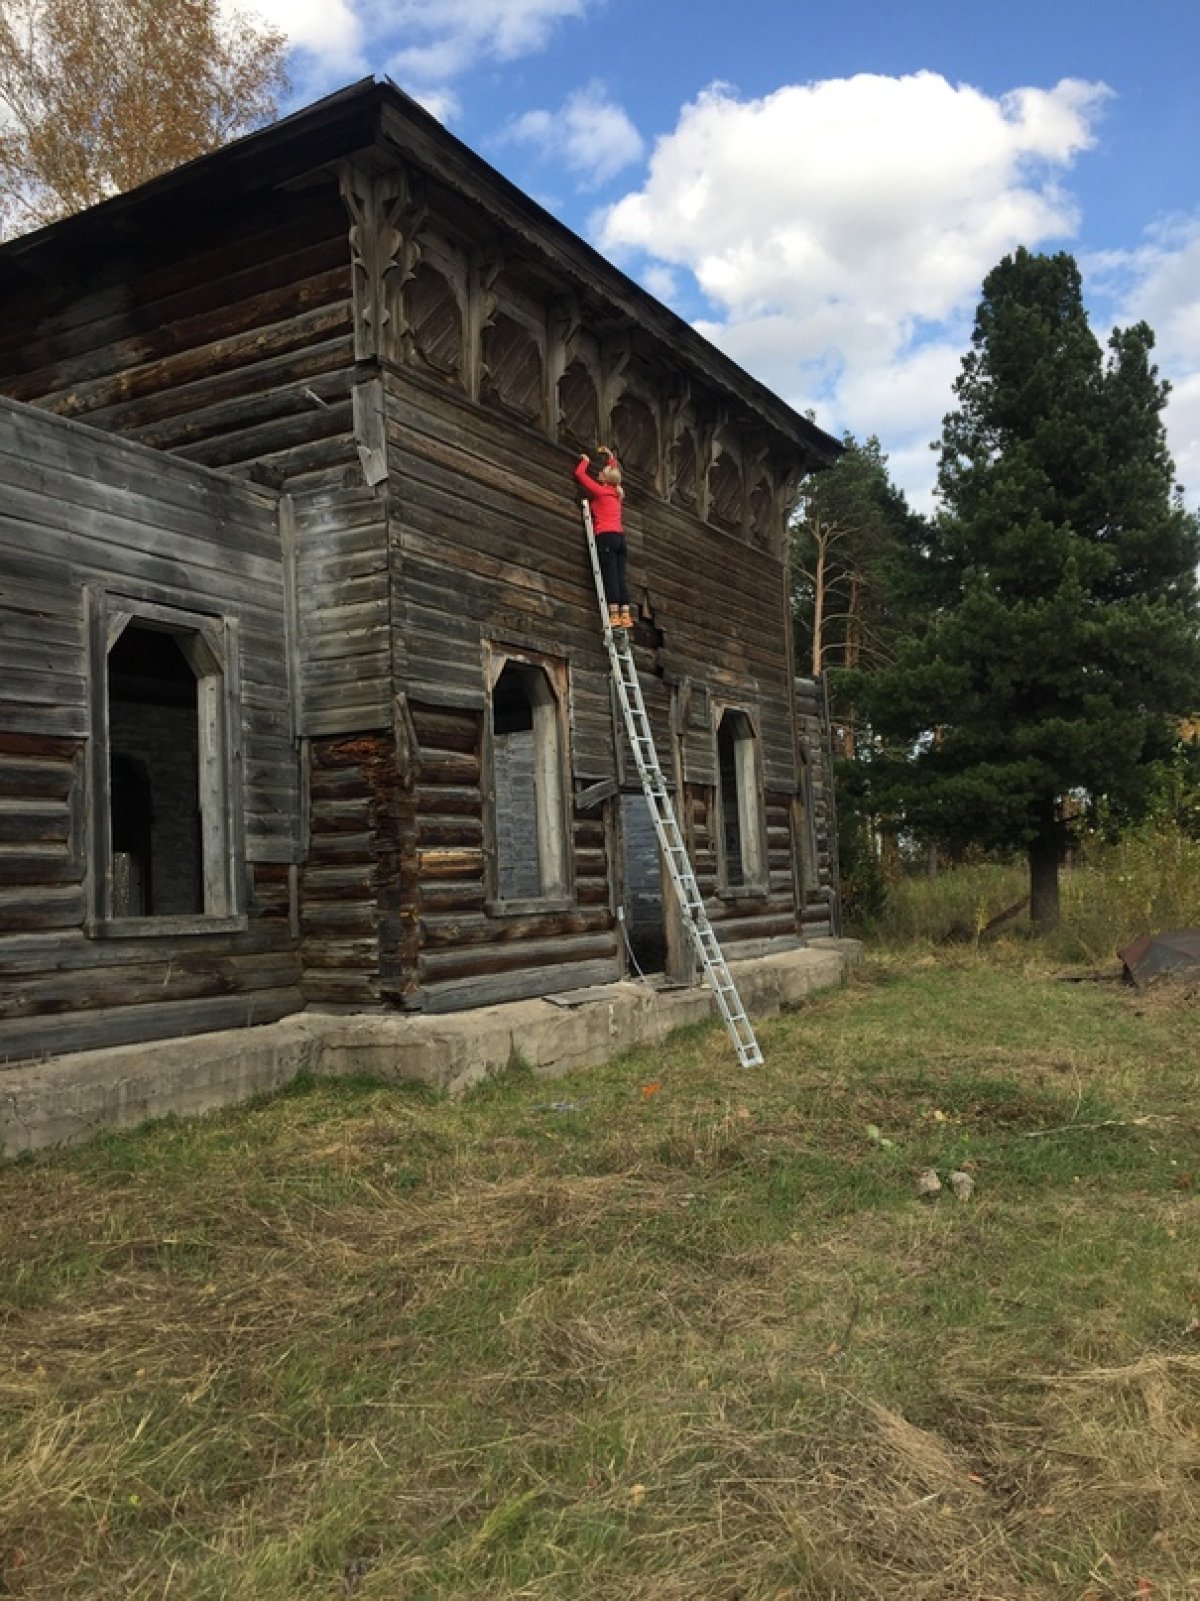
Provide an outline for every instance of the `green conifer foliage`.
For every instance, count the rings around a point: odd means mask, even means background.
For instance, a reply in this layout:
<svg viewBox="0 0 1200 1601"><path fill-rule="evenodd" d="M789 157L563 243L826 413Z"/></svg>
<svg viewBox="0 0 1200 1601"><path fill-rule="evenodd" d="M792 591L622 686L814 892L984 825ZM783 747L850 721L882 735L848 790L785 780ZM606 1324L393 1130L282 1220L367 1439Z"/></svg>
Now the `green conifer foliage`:
<svg viewBox="0 0 1200 1601"><path fill-rule="evenodd" d="M1135 810L1152 762L1169 748L1173 721L1197 702L1200 677L1196 567L1200 554L1197 520L1181 505L1161 420L1168 389L1152 365L1153 334L1145 324L1114 332L1106 357L1087 323L1077 265L1069 255L1036 256L1022 249L999 264L987 278L940 448L939 488L944 509L931 530L925 573L934 610L927 624L903 641L893 667L870 676L857 691L894 754L876 763L875 787L918 833L954 848L973 843L1028 852L1033 921L1047 928L1058 920L1058 870L1080 802L1107 798Z"/></svg>

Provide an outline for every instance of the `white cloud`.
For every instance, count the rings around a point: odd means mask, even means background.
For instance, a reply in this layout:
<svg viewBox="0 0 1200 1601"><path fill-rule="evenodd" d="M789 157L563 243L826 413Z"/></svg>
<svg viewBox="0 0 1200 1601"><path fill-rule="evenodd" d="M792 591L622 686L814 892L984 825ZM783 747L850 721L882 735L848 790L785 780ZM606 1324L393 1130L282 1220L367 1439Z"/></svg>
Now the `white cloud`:
<svg viewBox="0 0 1200 1601"><path fill-rule="evenodd" d="M572 93L556 113L537 108L512 120L499 135L499 141L531 145L545 157L556 157L566 168L590 181L602 183L642 156L645 142L622 107L611 100L601 82L594 81Z"/></svg>
<svg viewBox="0 0 1200 1601"><path fill-rule="evenodd" d="M363 21L353 0L243 0L222 0L221 10L227 15L241 12L282 32L294 47L321 59L322 68L335 78L355 76L365 70L363 54L365 35Z"/></svg>
<svg viewBox="0 0 1200 1601"><path fill-rule="evenodd" d="M448 85L467 70L483 65L509 62L542 49L559 23L585 15L585 0L219 0L226 15L239 10L279 28L302 56L295 69L301 98L320 93L370 71L382 70L440 117L458 109Z"/></svg>
<svg viewBox="0 0 1200 1601"><path fill-rule="evenodd" d="M389 60L388 69L399 81L440 82L484 61L507 62L543 49L558 22L584 15L586 0L368 0L380 21L386 20L388 34L407 41Z"/></svg>
<svg viewBox="0 0 1200 1601"><path fill-rule="evenodd" d="M444 87L413 93L413 98L442 123L448 125L461 114L461 103L457 95L449 88Z"/></svg>
<svg viewBox="0 0 1200 1601"><path fill-rule="evenodd" d="M642 271L641 280L647 290L658 299L667 304L671 304L679 294L680 286L677 274L670 269L659 264L651 264Z"/></svg>
<svg viewBox="0 0 1200 1601"><path fill-rule="evenodd" d="M742 102L727 86L715 85L682 110L676 129L655 145L644 186L611 206L600 224L601 245L619 257L690 271L717 314L700 329L797 406L818 405L827 426L879 433L886 447L921 465L921 477L905 486L923 496L933 478L933 457L925 448L953 400L948 387L969 334L969 321L985 272L1014 247L1069 237L1077 226L1076 205L1060 184L1075 157L1095 143L1094 127L1109 92L1104 86L1066 79L1052 89L1020 88L998 99L924 71L901 79L871 75L784 87L761 99Z"/></svg>
<svg viewBox="0 0 1200 1601"><path fill-rule="evenodd" d="M960 369L962 356L969 342L970 330L964 326L960 340L930 342L897 354L891 361L879 367L853 366L847 371L839 387L839 401L848 414L872 419L871 431L890 439L903 439L912 432L914 417L923 423L937 407L937 425L952 403L952 385Z"/></svg>
<svg viewBox="0 0 1200 1601"><path fill-rule="evenodd" d="M1178 478L1184 485L1187 502L1193 510L1200 506L1200 371L1195 371L1175 380L1166 415L1168 434Z"/></svg>

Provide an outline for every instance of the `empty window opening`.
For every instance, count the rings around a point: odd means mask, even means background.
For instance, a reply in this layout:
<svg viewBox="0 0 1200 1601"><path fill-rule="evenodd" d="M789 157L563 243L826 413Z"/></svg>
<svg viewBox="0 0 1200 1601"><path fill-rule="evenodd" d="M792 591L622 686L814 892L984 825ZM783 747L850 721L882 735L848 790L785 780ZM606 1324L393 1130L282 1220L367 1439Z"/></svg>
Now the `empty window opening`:
<svg viewBox="0 0 1200 1601"><path fill-rule="evenodd" d="M100 934L211 931L219 919L240 920L241 811L236 779L239 756L236 701L238 672L236 623L178 613L172 608L128 603L109 595L94 613L93 649L102 693L97 702L91 754L94 853L89 931Z"/></svg>
<svg viewBox="0 0 1200 1601"><path fill-rule="evenodd" d="M620 818L622 849L624 922L632 963L644 974L665 972L668 952L661 856L653 819L645 795L640 793L622 793L620 797Z"/></svg>
<svg viewBox="0 0 1200 1601"><path fill-rule="evenodd" d="M742 712L726 711L721 718L717 739L721 810L722 877L726 888L735 889L759 884L765 877L758 787L758 767L755 736L749 718Z"/></svg>
<svg viewBox="0 0 1200 1601"><path fill-rule="evenodd" d="M110 822L113 859L112 896L114 917L194 915L204 912L202 828L199 803L199 720L197 677L172 633L129 625L109 653L108 696L110 775Z"/></svg>
<svg viewBox="0 0 1200 1601"><path fill-rule="evenodd" d="M497 897L502 902L565 897L568 893L561 751L557 700L543 669L509 661L495 683L492 698L492 753Z"/></svg>
<svg viewBox="0 0 1200 1601"><path fill-rule="evenodd" d="M121 917L143 917L153 914L151 880L153 856L153 816L151 779L146 764L137 757L118 751L111 756L112 901L114 915Z"/></svg>

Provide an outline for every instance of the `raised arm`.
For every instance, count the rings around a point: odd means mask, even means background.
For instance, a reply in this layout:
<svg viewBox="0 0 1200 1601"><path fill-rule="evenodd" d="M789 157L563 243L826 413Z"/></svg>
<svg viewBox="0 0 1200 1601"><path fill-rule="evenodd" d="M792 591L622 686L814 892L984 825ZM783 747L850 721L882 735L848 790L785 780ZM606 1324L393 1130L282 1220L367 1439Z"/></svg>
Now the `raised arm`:
<svg viewBox="0 0 1200 1601"><path fill-rule="evenodd" d="M586 452L581 454L574 470L574 475L579 484L589 496L599 493L603 486L589 474L590 458Z"/></svg>

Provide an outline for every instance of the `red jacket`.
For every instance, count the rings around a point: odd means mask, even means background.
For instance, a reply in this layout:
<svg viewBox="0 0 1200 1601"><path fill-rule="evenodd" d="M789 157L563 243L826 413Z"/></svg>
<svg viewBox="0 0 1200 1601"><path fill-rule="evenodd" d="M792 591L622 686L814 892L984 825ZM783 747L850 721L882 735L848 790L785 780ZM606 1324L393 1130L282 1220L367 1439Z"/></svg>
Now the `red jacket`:
<svg viewBox="0 0 1200 1601"><path fill-rule="evenodd" d="M618 487L600 482L590 476L587 462L580 459L574 470L574 476L590 502L594 531L597 535L605 533L623 533L622 510L622 497Z"/></svg>

